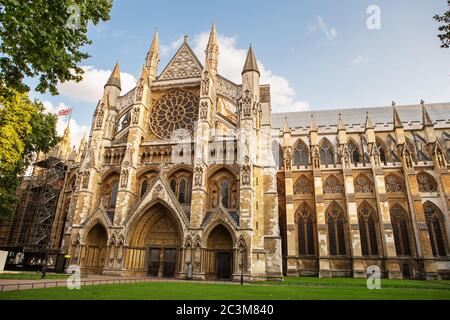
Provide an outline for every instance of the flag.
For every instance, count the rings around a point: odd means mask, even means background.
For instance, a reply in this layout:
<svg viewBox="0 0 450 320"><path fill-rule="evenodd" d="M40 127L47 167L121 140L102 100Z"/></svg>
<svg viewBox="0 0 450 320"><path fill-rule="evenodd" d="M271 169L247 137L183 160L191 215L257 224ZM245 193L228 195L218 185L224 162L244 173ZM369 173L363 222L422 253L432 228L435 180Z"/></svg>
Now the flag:
<svg viewBox="0 0 450 320"><path fill-rule="evenodd" d="M62 109L64 110L60 110L58 114L58 116L65 116L71 114L71 111L73 110L69 109Z"/></svg>

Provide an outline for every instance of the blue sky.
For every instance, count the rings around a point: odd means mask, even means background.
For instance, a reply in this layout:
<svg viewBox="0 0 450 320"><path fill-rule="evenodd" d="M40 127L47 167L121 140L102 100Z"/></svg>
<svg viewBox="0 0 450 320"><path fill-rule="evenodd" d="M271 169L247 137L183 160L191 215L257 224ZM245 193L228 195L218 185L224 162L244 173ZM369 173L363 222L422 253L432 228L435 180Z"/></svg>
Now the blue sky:
<svg viewBox="0 0 450 320"><path fill-rule="evenodd" d="M115 0L110 21L91 27L88 33L94 44L85 49L92 57L80 64L88 70L84 84L62 84L59 96L31 94L47 104L49 110L57 110L64 105L74 107L73 120L71 126L74 136L73 143L78 142L82 132L89 127L97 100L101 97L102 82L118 59L126 86L130 87L138 76L156 27L159 31L161 60L159 70L163 69L177 49L184 34L189 34L191 47L201 55L213 19L215 19L220 42L219 71L238 82L246 50L251 42L264 73L262 79L272 84L272 93L275 98L274 111L316 110L333 108L366 107L388 105L394 99L399 105L417 103L422 99L429 102L450 102L450 50L440 48L437 24L431 17L446 10L446 0L378 0L252 1L173 1ZM365 24L370 15L365 12L370 5L377 5L381 11L381 30L369 30ZM62 118L58 126L61 131L65 125Z"/></svg>

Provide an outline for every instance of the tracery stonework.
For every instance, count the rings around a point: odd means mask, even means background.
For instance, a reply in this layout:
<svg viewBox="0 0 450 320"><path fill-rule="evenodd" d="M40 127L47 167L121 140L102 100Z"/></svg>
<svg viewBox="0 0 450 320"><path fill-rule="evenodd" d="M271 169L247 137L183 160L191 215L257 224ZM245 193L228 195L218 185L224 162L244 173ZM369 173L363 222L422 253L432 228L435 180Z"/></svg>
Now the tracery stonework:
<svg viewBox="0 0 450 320"><path fill-rule="evenodd" d="M193 132L195 122L198 113L199 97L189 92L180 90L174 90L163 95L156 103L152 110L150 122L152 131L159 137L166 140L169 140L175 132L185 131L184 136Z"/></svg>
<svg viewBox="0 0 450 320"><path fill-rule="evenodd" d="M159 68L158 37L154 38L135 88L127 92L121 89L119 65L115 68L101 95L91 130L84 144L65 165L67 169L55 215L52 251L71 256L70 264L79 265L83 272L114 275L188 278L188 273L196 280L226 279L240 281L242 263L244 281L281 280L284 272L289 276L352 277L366 278L367 265L380 265L382 275L390 278L425 277L432 279L450 277L447 209L450 154L450 120L446 112L450 104L421 105L375 108L376 122L362 109L338 110L303 112L272 113L270 85L259 82L260 73L253 49L249 50L239 81L231 81L220 75L219 48L213 28L203 65L198 61L190 47L187 38L165 68ZM428 117L427 108L441 121L419 123ZM412 137L408 147L405 137Z"/></svg>

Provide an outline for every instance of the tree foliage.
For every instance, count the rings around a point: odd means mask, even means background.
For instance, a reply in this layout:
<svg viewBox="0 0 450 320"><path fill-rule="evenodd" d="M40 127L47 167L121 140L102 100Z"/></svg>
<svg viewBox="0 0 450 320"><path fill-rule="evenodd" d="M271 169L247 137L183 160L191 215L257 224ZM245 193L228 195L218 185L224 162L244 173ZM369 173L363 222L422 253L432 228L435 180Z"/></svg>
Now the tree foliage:
<svg viewBox="0 0 450 320"><path fill-rule="evenodd" d="M24 172L31 162L33 155L40 151L47 152L52 147L56 145L59 140L56 133L56 125L57 119L56 115L44 113L44 107L41 102L34 101L30 101L26 93L20 93L16 91L10 91L8 97L0 96L0 216L4 216L11 213L16 198L15 193Z"/></svg>
<svg viewBox="0 0 450 320"><path fill-rule="evenodd" d="M13 89L23 93L30 89L23 81L25 77L36 77L40 80L35 90L42 93L48 91L57 95L57 83L72 80L81 81L83 71L77 64L90 56L85 52L79 51L82 47L91 43L86 34L89 22L96 24L101 20L108 20L113 0L0 0L0 89L5 90ZM72 28L68 22L79 21L78 28ZM79 8L79 16L72 9L74 4Z"/></svg>
<svg viewBox="0 0 450 320"><path fill-rule="evenodd" d="M438 36L442 43L441 47L444 48L449 48L450 46L450 0L447 0L448 8L448 10L442 15L435 15L433 18L438 22L443 24L438 28L441 33Z"/></svg>

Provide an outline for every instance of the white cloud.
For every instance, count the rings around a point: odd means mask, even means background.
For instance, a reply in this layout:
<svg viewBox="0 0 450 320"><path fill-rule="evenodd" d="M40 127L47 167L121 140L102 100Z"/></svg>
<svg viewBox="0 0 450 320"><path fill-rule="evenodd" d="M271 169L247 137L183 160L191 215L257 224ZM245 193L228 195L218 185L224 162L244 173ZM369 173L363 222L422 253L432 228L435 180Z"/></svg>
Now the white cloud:
<svg viewBox="0 0 450 320"><path fill-rule="evenodd" d="M279 75L273 74L271 70L266 68L259 60L258 64L261 75L261 84L270 84L271 88L271 96L272 112L279 112L303 111L309 108L309 102L297 101L295 91L291 86L287 79ZM247 49L237 47L236 38L218 34L219 48L219 73L223 76L232 81L238 83L242 82L241 74L247 53ZM193 49L199 59L203 62L205 58L205 49L207 45L209 37L209 32L204 32L194 36Z"/></svg>
<svg viewBox="0 0 450 320"><path fill-rule="evenodd" d="M96 103L102 97L104 84L106 83L113 70L108 70L98 69L92 66L82 66L84 72L82 81L78 82L73 81L61 83L58 85L58 89L61 95L65 95L79 100ZM136 80L134 76L125 72L121 72L121 81L122 93L125 93L132 89L136 84Z"/></svg>
<svg viewBox="0 0 450 320"><path fill-rule="evenodd" d="M77 149L84 134L85 134L87 140L90 130L88 126L81 125L77 123L75 119L71 118L69 129L70 127L71 144L72 148L75 145ZM57 114L61 110L70 108L63 103L61 103L55 107L52 103L48 101L44 101L43 104L45 107L45 112L49 113L53 113ZM62 136L68 124L68 120L69 116L59 116L58 119L56 128L59 136Z"/></svg>
<svg viewBox="0 0 450 320"><path fill-rule="evenodd" d="M318 16L315 24L310 26L309 28L310 32L321 31L329 41L331 41L335 40L338 34L337 35L337 30L334 28L329 28L325 22L323 20L321 16Z"/></svg>
<svg viewBox="0 0 450 320"><path fill-rule="evenodd" d="M366 59L365 58L361 56L357 56L353 61L353 64L359 64L363 63Z"/></svg>

